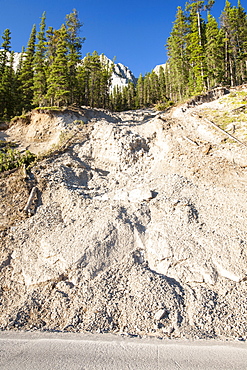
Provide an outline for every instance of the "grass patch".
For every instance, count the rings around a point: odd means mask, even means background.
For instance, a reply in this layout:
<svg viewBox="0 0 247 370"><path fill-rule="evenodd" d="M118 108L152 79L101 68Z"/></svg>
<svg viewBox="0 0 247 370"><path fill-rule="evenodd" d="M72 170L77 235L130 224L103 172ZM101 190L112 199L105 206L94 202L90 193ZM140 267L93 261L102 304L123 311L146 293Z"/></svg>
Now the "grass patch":
<svg viewBox="0 0 247 370"><path fill-rule="evenodd" d="M174 105L174 102L170 101L165 102L157 103L154 108L156 109L154 110L160 111L164 111Z"/></svg>
<svg viewBox="0 0 247 370"><path fill-rule="evenodd" d="M25 113L27 114L21 114L23 115L13 117L10 122L10 125L13 125L20 122L21 123L25 125L28 125L30 122L30 113Z"/></svg>
<svg viewBox="0 0 247 370"><path fill-rule="evenodd" d="M237 92L232 92L226 96L222 97L220 100L221 103L224 103L235 108L235 107L247 104L247 92L245 91L235 91Z"/></svg>

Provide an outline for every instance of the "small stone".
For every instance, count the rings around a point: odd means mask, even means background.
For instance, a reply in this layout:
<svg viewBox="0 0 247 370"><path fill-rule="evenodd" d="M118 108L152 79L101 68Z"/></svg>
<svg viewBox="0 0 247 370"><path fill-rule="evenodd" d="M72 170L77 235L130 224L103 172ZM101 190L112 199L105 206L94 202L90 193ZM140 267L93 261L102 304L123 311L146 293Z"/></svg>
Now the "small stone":
<svg viewBox="0 0 247 370"><path fill-rule="evenodd" d="M159 310L155 313L154 318L156 320L160 320L167 314L167 310L165 309L161 309Z"/></svg>

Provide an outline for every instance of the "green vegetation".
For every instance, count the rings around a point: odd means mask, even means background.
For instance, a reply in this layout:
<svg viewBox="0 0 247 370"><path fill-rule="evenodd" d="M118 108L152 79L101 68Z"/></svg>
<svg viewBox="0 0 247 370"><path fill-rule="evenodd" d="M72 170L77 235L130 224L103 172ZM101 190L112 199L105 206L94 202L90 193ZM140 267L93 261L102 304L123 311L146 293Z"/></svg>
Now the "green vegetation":
<svg viewBox="0 0 247 370"><path fill-rule="evenodd" d="M13 143L6 142L4 141L0 141L0 172L6 171L23 166L24 165L28 166L29 165L35 160L36 156L28 150L24 153L20 153L17 149L14 149L16 145Z"/></svg>
<svg viewBox="0 0 247 370"><path fill-rule="evenodd" d="M174 105L175 104L171 101L166 101L168 102L160 103L159 103L155 105L155 109L158 111L163 111Z"/></svg>
<svg viewBox="0 0 247 370"><path fill-rule="evenodd" d="M112 63L105 63L104 58L98 55L96 50L92 55L88 54L82 61L80 53L84 38L79 37L80 29L82 25L79 20L77 11L73 9L73 12L67 15L64 23L57 31L50 26L46 31L46 12L42 14L39 31L37 32L34 24L27 44L27 48L23 50L18 66L14 70L13 63L14 54L10 52L11 33L9 29L5 30L2 37L3 42L0 48L0 120L9 120L14 117L19 117L34 108L57 109L72 105L88 105L92 107L109 108L110 85L112 69Z"/></svg>
<svg viewBox="0 0 247 370"><path fill-rule="evenodd" d="M11 32L7 28L3 33L0 48L0 120L9 120L13 117L21 115L35 108L54 106L58 108L71 105L80 106L84 105L92 107L103 108L118 111L154 106L158 109L168 109L171 101L177 102L207 91L217 86L227 85L236 86L247 82L247 15L239 0L236 6L232 6L230 2L226 0L219 22L211 15L210 11L214 4L214 0L188 0L184 8L178 7L174 23L169 37L166 43L168 55L167 63L156 72L152 71L144 76L140 75L136 83L131 82L123 88L117 87L111 88L111 78L113 67L113 62L109 62L106 58L95 51L82 59L81 49L85 39L79 36L82 25L80 21L76 9L66 16L64 22L58 30L52 27L46 28L46 12L42 14L38 32L35 24L32 28L26 49L23 49L17 68L14 68L14 54L11 50Z"/></svg>
<svg viewBox="0 0 247 370"><path fill-rule="evenodd" d="M75 125L80 126L84 125L84 121L82 120L74 120L73 123Z"/></svg>
<svg viewBox="0 0 247 370"><path fill-rule="evenodd" d="M64 108L63 107L53 106L46 106L48 107L44 106L45 107L41 106L43 107L38 107L34 108L34 110L38 110L37 111L42 109L44 111L56 111L60 112L58 111L62 112Z"/></svg>
<svg viewBox="0 0 247 370"><path fill-rule="evenodd" d="M237 6L232 6L230 2L226 0L225 7L222 12L219 25L215 18L210 14L210 10L214 3L214 0L205 1L203 0L189 0L184 9L178 7L175 21L170 36L167 41L168 59L166 66L168 72L166 75L166 84L171 100L177 101L195 94L199 94L220 85L236 86L247 82L247 15L239 0ZM205 20L202 15L207 15Z"/></svg>
<svg viewBox="0 0 247 370"><path fill-rule="evenodd" d="M24 123L28 124L30 120L29 116L27 115L29 114L22 114L18 116L13 116L15 117L11 118L10 123L11 124L17 123L16 122L21 120Z"/></svg>
<svg viewBox="0 0 247 370"><path fill-rule="evenodd" d="M240 137L243 137L243 134L245 134L247 127L247 93L244 91L237 91L229 94L221 98L219 101L223 107L220 109L204 109L204 116L215 123L221 128L238 136L240 133Z"/></svg>

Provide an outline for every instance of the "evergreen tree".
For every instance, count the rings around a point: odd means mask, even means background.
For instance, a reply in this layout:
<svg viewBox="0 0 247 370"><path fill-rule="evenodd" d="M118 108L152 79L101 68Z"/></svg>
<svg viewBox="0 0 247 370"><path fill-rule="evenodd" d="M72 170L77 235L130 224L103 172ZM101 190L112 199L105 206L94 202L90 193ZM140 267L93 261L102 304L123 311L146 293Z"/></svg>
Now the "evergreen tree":
<svg viewBox="0 0 247 370"><path fill-rule="evenodd" d="M0 59L0 119L10 119L15 112L15 107L16 103L15 99L16 95L16 78L13 65L14 61L14 54L12 51L10 54L10 43L11 39L10 34L11 34L9 29L6 29L2 37L3 42L1 46Z"/></svg>
<svg viewBox="0 0 247 370"><path fill-rule="evenodd" d="M110 91L112 79L113 66L114 64L115 63L107 61L102 53L101 58L102 71L101 74L101 84L100 82L101 88L101 99L100 103L102 108L107 108L109 107L110 99Z"/></svg>
<svg viewBox="0 0 247 370"><path fill-rule="evenodd" d="M47 79L47 92L46 97L50 102L51 106L55 105L59 106L63 105L67 105L69 101L69 75L68 70L67 47L67 33L65 25L62 25L57 34L58 35L57 44L57 48L53 63L49 67L49 75Z"/></svg>
<svg viewBox="0 0 247 370"><path fill-rule="evenodd" d="M6 64L7 64L9 51L10 51L11 33L9 29L6 29L3 34L2 39L3 39L3 43L1 44L0 57L0 74L2 74L4 72Z"/></svg>
<svg viewBox="0 0 247 370"><path fill-rule="evenodd" d="M144 79L141 73L137 81L136 90L136 107L139 108L143 108L145 106L144 97Z"/></svg>
<svg viewBox="0 0 247 370"><path fill-rule="evenodd" d="M162 101L166 101L167 99L167 87L164 68L163 66L160 66L158 73L158 82L160 89L160 100ZM167 68L167 66L164 67Z"/></svg>
<svg viewBox="0 0 247 370"><path fill-rule="evenodd" d="M238 7L233 7L229 1L226 1L224 9L221 16L221 22L225 37L225 83L234 86L243 83L246 77L246 73L247 33L247 19L246 14L244 10L241 5L240 1L238 1Z"/></svg>
<svg viewBox="0 0 247 370"><path fill-rule="evenodd" d="M26 51L23 56L22 67L19 73L19 81L20 89L19 93L21 94L21 102L20 107L21 111L25 110L26 111L30 110L33 106L33 82L34 84L33 77L34 77L33 66L35 52L36 30L36 26L34 25L31 32Z"/></svg>
<svg viewBox="0 0 247 370"><path fill-rule="evenodd" d="M120 88L119 86L114 86L112 93L110 95L110 107L112 111L122 111L126 105L126 100L125 102L123 101L124 97L124 93L123 92Z"/></svg>
<svg viewBox="0 0 247 370"><path fill-rule="evenodd" d="M224 75L224 37L223 30L219 29L218 24L215 18L208 12L206 28L206 37L205 52L207 67L207 85L209 89L222 83Z"/></svg>
<svg viewBox="0 0 247 370"><path fill-rule="evenodd" d="M187 42L187 49L189 64L189 91L190 95L199 93L206 90L206 65L204 49L205 41L205 23L201 16L201 12L206 6L203 0L200 1L192 0L187 5L186 9L189 13L188 17L189 21L189 30Z"/></svg>
<svg viewBox="0 0 247 370"><path fill-rule="evenodd" d="M162 93L158 74L153 71L152 70L150 77L151 77L152 93L152 103L155 104L159 101L160 101L162 97Z"/></svg>
<svg viewBox="0 0 247 370"><path fill-rule="evenodd" d="M83 60L82 64L78 70L78 82L80 90L80 100L84 105L88 105L92 107L99 107L106 108L109 103L109 92L111 79L112 69L112 65L107 62L103 55L99 56L95 50L92 55L88 54Z"/></svg>
<svg viewBox="0 0 247 370"><path fill-rule="evenodd" d="M237 48L238 52L237 63L237 83L241 84L242 83L246 82L247 78L247 15L244 9L241 4L240 0L238 0L237 13L237 26L238 32L237 43L238 41Z"/></svg>
<svg viewBox="0 0 247 370"><path fill-rule="evenodd" d="M168 88L170 97L174 100L178 100L187 95L188 85L189 62L188 61L187 48L188 26L186 17L181 7L178 7L174 24L171 34L167 41L168 58L168 64L166 70L166 80L169 79L170 83L167 83Z"/></svg>
<svg viewBox="0 0 247 370"><path fill-rule="evenodd" d="M223 11L221 15L221 20L222 28L224 32L225 36L224 40L225 42L225 80L224 82L229 85L234 86L236 82L235 79L235 56L233 52L234 48L235 35L235 31L233 27L234 19L236 14L234 14L235 12L229 1L226 1L224 10Z"/></svg>
<svg viewBox="0 0 247 370"><path fill-rule="evenodd" d="M70 99L70 103L73 104L76 100L76 95L78 94L77 75L77 67L80 62L81 58L81 51L82 45L85 39L80 37L79 35L82 24L79 20L77 11L73 8L73 12L67 15L66 18L67 40L68 46L68 63L69 81Z"/></svg>
<svg viewBox="0 0 247 370"><path fill-rule="evenodd" d="M150 82L149 73L147 73L144 77L144 102L145 106L149 106L151 102L150 91L151 91L150 86Z"/></svg>
<svg viewBox="0 0 247 370"><path fill-rule="evenodd" d="M54 61L56 54L56 52L57 44L59 36L59 32L58 30L54 30L53 27L49 27L46 32L46 55L47 63L48 67L51 66Z"/></svg>
<svg viewBox="0 0 247 370"><path fill-rule="evenodd" d="M13 66L14 58L14 52L11 52L9 56L9 60L5 67L4 71L1 77L0 94L1 99L0 108L0 116L4 119L8 120L15 115L16 109L16 103L17 105L16 96L17 98L16 89L17 85L16 84L16 78Z"/></svg>
<svg viewBox="0 0 247 370"><path fill-rule="evenodd" d="M1 44L0 57L0 118L6 118L7 116L6 107L8 96L8 78L9 74L8 57L9 52L10 48L10 42L11 38L10 35L10 30L6 29L3 34L2 39L3 39L3 43Z"/></svg>
<svg viewBox="0 0 247 370"><path fill-rule="evenodd" d="M81 72L81 76L84 76L84 90L85 104L90 106L91 107L99 106L100 94L101 67L100 59L98 54L95 50L92 55L89 54L84 58Z"/></svg>
<svg viewBox="0 0 247 370"><path fill-rule="evenodd" d="M201 12L206 10L210 10L214 4L216 2L213 0L206 0L208 1L202 0L189 0L189 1L186 5L186 10L189 11L189 18L192 14L192 16L196 15L197 23L197 28L199 45L202 46L203 44L203 32L202 25Z"/></svg>
<svg viewBox="0 0 247 370"><path fill-rule="evenodd" d="M36 46L36 50L34 58L34 65L33 88L33 104L37 106L45 106L46 84L46 65L45 61L46 53L46 47L45 28L46 26L45 21L46 17L46 13L44 12L41 17L40 30L37 35L38 42Z"/></svg>
<svg viewBox="0 0 247 370"><path fill-rule="evenodd" d="M127 105L126 107L128 110L133 109L137 108L136 107L135 103L136 99L135 100L136 95L135 86L133 82L129 82L126 91L126 101Z"/></svg>

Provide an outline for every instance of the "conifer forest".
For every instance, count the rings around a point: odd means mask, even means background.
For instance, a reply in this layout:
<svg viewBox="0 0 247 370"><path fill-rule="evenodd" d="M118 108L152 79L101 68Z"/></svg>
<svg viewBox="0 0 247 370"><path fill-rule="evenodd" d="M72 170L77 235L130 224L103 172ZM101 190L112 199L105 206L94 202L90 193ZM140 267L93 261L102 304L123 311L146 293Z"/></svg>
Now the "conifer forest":
<svg viewBox="0 0 247 370"><path fill-rule="evenodd" d="M22 50L16 66L15 60L15 52L11 50L11 30L7 29L3 32L0 54L0 120L8 120L37 107L57 107L74 105L79 106L83 105L108 109L116 111L141 108L156 105L158 109L164 109L171 104L205 92L217 86L236 86L247 82L247 15L240 1L234 6L227 0L218 20L214 18L211 12L215 0L189 0L185 5L184 9L178 7L169 37L164 41L167 52L167 62L157 71L151 71L144 76L140 75L136 83L130 82L128 86L111 88L111 77L114 64L96 52L82 56L82 47L85 39L80 36L82 24L75 9L66 16L64 24L58 29L46 28L46 12L42 14L39 27L33 26L26 48Z"/></svg>

